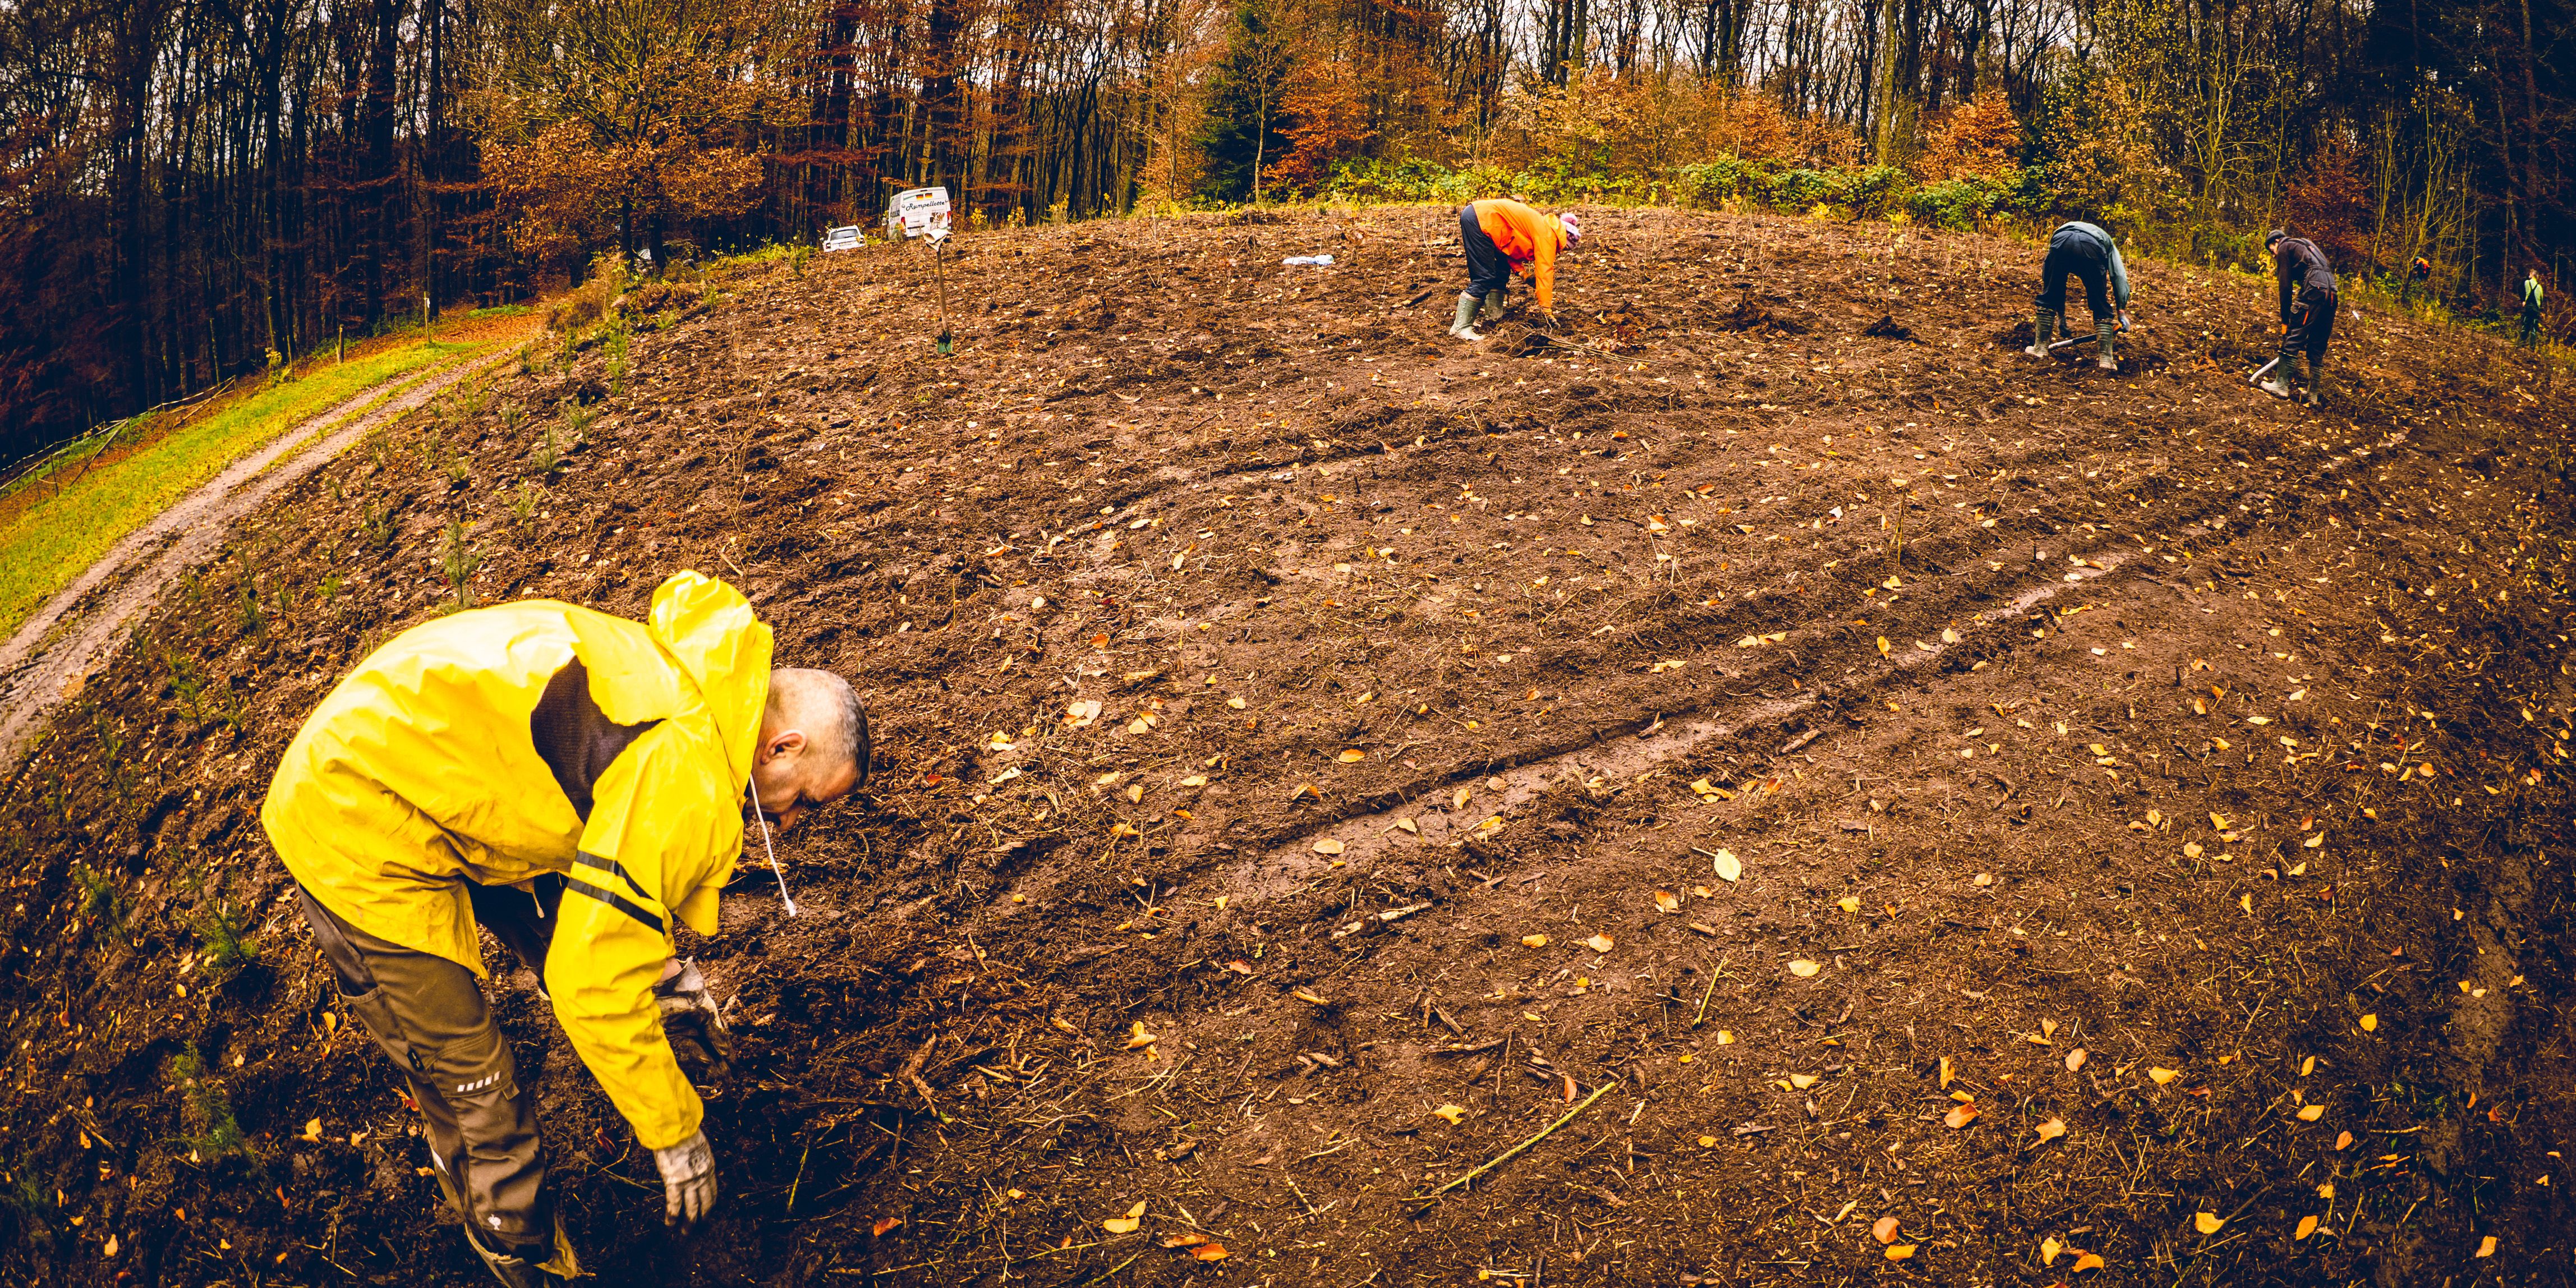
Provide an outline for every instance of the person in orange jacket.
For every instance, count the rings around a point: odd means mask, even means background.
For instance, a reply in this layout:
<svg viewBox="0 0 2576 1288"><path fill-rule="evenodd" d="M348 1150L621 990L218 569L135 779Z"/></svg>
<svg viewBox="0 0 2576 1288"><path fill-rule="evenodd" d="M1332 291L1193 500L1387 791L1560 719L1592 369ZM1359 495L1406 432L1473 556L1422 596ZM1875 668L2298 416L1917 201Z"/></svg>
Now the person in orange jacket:
<svg viewBox="0 0 2576 1288"><path fill-rule="evenodd" d="M1583 235L1572 213L1550 217L1521 202L1508 199L1482 199L1460 207L1459 218L1470 279L1468 288L1460 294L1450 335L1471 341L1483 339L1472 327L1479 321L1491 322L1503 314L1503 294L1514 270L1524 271L1531 280L1536 314L1552 318L1553 267L1558 253L1572 249Z"/></svg>

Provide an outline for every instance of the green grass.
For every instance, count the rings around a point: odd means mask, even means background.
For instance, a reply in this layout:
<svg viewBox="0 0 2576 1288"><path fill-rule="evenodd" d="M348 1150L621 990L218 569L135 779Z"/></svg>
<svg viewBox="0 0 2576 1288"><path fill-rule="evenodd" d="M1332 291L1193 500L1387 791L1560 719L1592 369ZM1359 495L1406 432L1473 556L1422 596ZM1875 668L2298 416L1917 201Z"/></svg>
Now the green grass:
<svg viewBox="0 0 2576 1288"><path fill-rule="evenodd" d="M483 345L415 342L315 370L291 382L264 389L151 440L133 454L81 474L82 457L77 455L23 486L40 494L0 520L0 637L8 633L121 539L244 455L294 427L369 388L474 351Z"/></svg>

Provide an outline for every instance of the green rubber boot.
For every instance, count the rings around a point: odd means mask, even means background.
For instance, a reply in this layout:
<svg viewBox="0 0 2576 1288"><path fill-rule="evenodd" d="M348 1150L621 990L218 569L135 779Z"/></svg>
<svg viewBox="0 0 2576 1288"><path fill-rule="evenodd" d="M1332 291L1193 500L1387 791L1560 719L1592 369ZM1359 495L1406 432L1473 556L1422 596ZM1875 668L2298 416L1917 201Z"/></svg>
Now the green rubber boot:
<svg viewBox="0 0 2576 1288"><path fill-rule="evenodd" d="M2259 383L2258 388L2270 395L2285 399L2293 397L2295 392L2292 378L2293 364L2303 361L2303 355L2282 355L2269 376Z"/></svg>
<svg viewBox="0 0 2576 1288"><path fill-rule="evenodd" d="M2327 365L2322 356L2310 359L2308 366L2307 391L2303 402L2311 408L2319 407L2328 395Z"/></svg>
<svg viewBox="0 0 2576 1288"><path fill-rule="evenodd" d="M1489 325L1502 318L1505 308L1505 292L1498 290L1487 293L1484 297L1478 317L1480 323Z"/></svg>
<svg viewBox="0 0 2576 1288"><path fill-rule="evenodd" d="M2117 372L2119 368L2115 352L2115 346L2118 329L2116 321L2105 320L2097 323L2097 368L2104 371Z"/></svg>
<svg viewBox="0 0 2576 1288"><path fill-rule="evenodd" d="M1480 341L1484 337L1472 329L1479 303L1478 297L1471 292L1462 292L1457 299L1455 315L1449 334L1453 337L1471 341Z"/></svg>
<svg viewBox="0 0 2576 1288"><path fill-rule="evenodd" d="M2030 356L2045 358L2050 356L2050 345L2056 326L2057 314L2042 310L2035 312L2033 320L2033 343L2024 352Z"/></svg>

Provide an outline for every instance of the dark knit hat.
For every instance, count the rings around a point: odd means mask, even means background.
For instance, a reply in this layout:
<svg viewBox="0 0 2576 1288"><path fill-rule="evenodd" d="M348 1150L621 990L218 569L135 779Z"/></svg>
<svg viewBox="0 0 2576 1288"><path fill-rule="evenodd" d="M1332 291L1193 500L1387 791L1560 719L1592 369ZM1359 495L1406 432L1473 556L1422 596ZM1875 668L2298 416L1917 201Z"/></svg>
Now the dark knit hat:
<svg viewBox="0 0 2576 1288"><path fill-rule="evenodd" d="M2264 244L2267 250L2275 244L2290 237L2288 231L2283 228L2275 228L2266 233Z"/></svg>

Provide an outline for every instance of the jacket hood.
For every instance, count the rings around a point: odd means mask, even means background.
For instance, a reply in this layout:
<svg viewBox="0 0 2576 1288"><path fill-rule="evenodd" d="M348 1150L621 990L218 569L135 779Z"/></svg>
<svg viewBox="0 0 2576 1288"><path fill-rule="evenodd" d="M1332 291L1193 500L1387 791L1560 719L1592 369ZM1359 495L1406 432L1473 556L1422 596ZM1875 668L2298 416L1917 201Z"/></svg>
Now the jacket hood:
<svg viewBox="0 0 2576 1288"><path fill-rule="evenodd" d="M647 626L653 636L697 686L721 735L732 779L738 785L748 782L767 697L774 646L772 628L759 621L747 599L734 587L691 570L668 578L653 594Z"/></svg>

